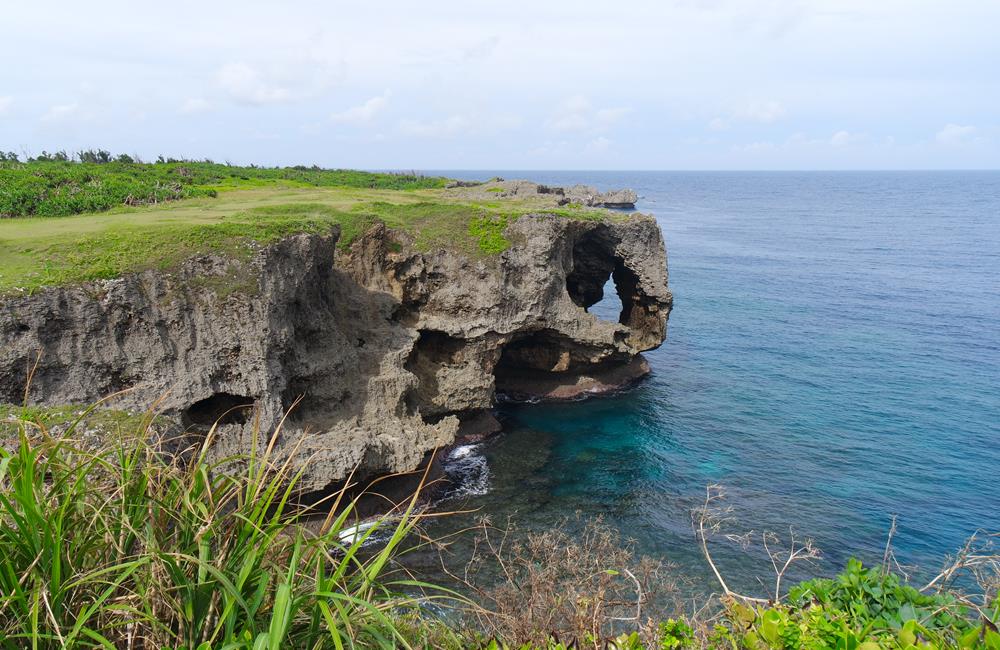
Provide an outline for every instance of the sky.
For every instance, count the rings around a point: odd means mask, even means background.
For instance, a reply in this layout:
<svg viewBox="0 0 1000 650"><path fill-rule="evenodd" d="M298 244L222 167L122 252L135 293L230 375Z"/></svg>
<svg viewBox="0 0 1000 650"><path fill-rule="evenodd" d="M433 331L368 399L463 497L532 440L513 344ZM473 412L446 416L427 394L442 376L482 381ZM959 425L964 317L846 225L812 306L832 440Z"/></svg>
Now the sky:
<svg viewBox="0 0 1000 650"><path fill-rule="evenodd" d="M379 1L190 1L150 2L4 0L0 20L7 55L0 69L0 149L23 153L101 148L152 158L160 155L268 165L298 164L375 169L1000 169L1000 0L631 0Z"/></svg>

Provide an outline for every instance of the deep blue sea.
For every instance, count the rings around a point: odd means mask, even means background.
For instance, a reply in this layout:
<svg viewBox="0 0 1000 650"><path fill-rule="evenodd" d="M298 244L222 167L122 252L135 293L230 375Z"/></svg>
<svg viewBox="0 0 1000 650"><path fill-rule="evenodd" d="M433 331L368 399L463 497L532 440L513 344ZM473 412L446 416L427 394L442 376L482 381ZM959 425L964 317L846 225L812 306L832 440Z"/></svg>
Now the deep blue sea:
<svg viewBox="0 0 1000 650"><path fill-rule="evenodd" d="M836 172L832 173L552 172L490 170L444 173L460 178L526 178L550 184L588 183L604 190L632 186L641 197L637 209L656 215L667 242L670 287L676 297L665 345L647 354L653 375L625 394L570 403L502 407L504 433L467 453L488 470L468 492L447 505L477 508L498 523L510 516L523 529L548 526L564 517L601 515L638 543L641 551L677 562L679 571L697 578L708 574L694 541L690 514L710 484L725 485L734 520L730 530L769 530L812 537L825 557L811 572L831 575L853 554L869 562L880 561L892 515L899 516L895 545L900 561L931 570L978 528L1000 530L1000 172ZM719 540L715 552L725 571L744 585L769 572L757 554L745 555L736 544Z"/></svg>

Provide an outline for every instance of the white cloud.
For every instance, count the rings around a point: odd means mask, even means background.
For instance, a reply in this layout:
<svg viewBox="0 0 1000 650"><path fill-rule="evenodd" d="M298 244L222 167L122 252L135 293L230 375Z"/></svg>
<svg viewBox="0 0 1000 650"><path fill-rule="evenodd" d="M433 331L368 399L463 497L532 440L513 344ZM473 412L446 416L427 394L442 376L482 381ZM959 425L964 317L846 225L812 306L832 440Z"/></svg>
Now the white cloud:
<svg viewBox="0 0 1000 650"><path fill-rule="evenodd" d="M476 115L473 119L464 114L455 114L446 118L426 121L411 119L401 120L398 124L398 130L405 135L420 137L447 137L459 134L469 134L479 136L491 133L516 129L522 125L522 120L519 116L512 114L494 114Z"/></svg>
<svg viewBox="0 0 1000 650"><path fill-rule="evenodd" d="M449 137L468 130L471 126L471 121L463 115L454 115L441 120L425 121L411 120L413 119L402 120L399 124L400 131L406 135L421 137Z"/></svg>
<svg viewBox="0 0 1000 650"><path fill-rule="evenodd" d="M78 114L79 110L79 106L76 102L71 104L54 105L40 118L44 122L52 123L68 121Z"/></svg>
<svg viewBox="0 0 1000 650"><path fill-rule="evenodd" d="M244 63L229 63L219 69L217 77L221 88L237 102L254 105L259 105L286 102L292 98L292 93L288 88L265 81L256 69Z"/></svg>
<svg viewBox="0 0 1000 650"><path fill-rule="evenodd" d="M544 141L541 145L531 148L526 154L533 158L548 158L566 155L570 152L569 142L565 141Z"/></svg>
<svg viewBox="0 0 1000 650"><path fill-rule="evenodd" d="M756 102L752 102L738 109L735 113L735 117L748 121L767 123L772 123L784 118L787 112L785 108L780 102L773 101Z"/></svg>
<svg viewBox="0 0 1000 650"><path fill-rule="evenodd" d="M953 146L962 144L969 141L977 132L976 126L965 126L949 123L935 135L937 142L944 145Z"/></svg>
<svg viewBox="0 0 1000 650"><path fill-rule="evenodd" d="M382 95L370 98L361 105L352 107L340 112L331 114L330 119L335 122L353 124L359 124L371 122L376 115L384 110L388 103L389 91L385 91Z"/></svg>
<svg viewBox="0 0 1000 650"><path fill-rule="evenodd" d="M584 115L576 113L569 113L571 114L560 115L551 119L549 123L550 128L559 131L581 131L586 129L590 126L590 122Z"/></svg>
<svg viewBox="0 0 1000 650"><path fill-rule="evenodd" d="M786 108L778 101L770 100L768 101L756 101L734 107L709 121L707 129L718 132L729 129L736 122L771 124L783 119L787 114Z"/></svg>
<svg viewBox="0 0 1000 650"><path fill-rule="evenodd" d="M827 146L829 141L809 137L807 134L800 132L795 132L785 141L784 146L787 147L810 147Z"/></svg>
<svg viewBox="0 0 1000 650"><path fill-rule="evenodd" d="M240 12L238 29L217 29L233 16L226 3L201 3L201 21L184 21L189 12L161 12L138 4L127 30L101 12L48 12L44 3L11 3L4 15L10 49L37 50L30 75L0 75L0 95L15 98L0 118L0 139L32 149L115 145L148 157L164 152L270 164L308 162L376 168L397 165L432 167L578 168L582 151L601 135L614 142L607 154L589 161L599 167L730 169L761 162L775 168L871 167L997 167L1000 160L1000 65L1000 41L993 32L1000 18L1000 2L958 0L949 14L941 1L914 4L905 0L643 0L612 21L596 3L514 3L507 12L482 4L443 0L431 9L416 2L394 5L392 21L378 3L329 3L307 0L294 12L270 3L251 2ZM68 64L62 47L84 28L98 40L117 39L128 57L106 57L96 49L79 48ZM830 140L841 129L869 132L869 139L837 149ZM277 143L250 142L242 130L249 124L284 137ZM773 154L733 154L733 146L769 141L779 150ZM522 115L520 128L500 129L489 115ZM76 114L53 110L49 123L38 121L53 105L79 102ZM387 88L394 91L384 108L363 105ZM452 147L427 146L429 136L453 134ZM134 116L142 114L158 128L138 128ZM796 130L805 133L802 143L784 143ZM384 145L372 146L377 132L389 137ZM894 148L881 143L888 132L896 137ZM344 147L329 146L343 133Z"/></svg>
<svg viewBox="0 0 1000 650"><path fill-rule="evenodd" d="M599 136L588 143L586 147L586 153L602 153L607 151L613 143L613 141L603 136Z"/></svg>
<svg viewBox="0 0 1000 650"><path fill-rule="evenodd" d="M178 111L183 114L193 114L202 113L212 108L211 104L207 100L200 98L189 98L183 102Z"/></svg>
<svg viewBox="0 0 1000 650"><path fill-rule="evenodd" d="M828 143L835 148L842 148L850 145L865 144L872 144L870 136L866 133L851 132L846 130L840 130L833 134ZM881 144L885 145L886 143L884 139ZM875 142L876 147L879 143Z"/></svg>
<svg viewBox="0 0 1000 650"><path fill-rule="evenodd" d="M852 137L850 133L844 129L835 133L830 140L830 144L835 147L843 147L850 144Z"/></svg>
<svg viewBox="0 0 1000 650"><path fill-rule="evenodd" d="M4 115L13 103L13 98L9 96L0 96L0 115Z"/></svg>
<svg viewBox="0 0 1000 650"><path fill-rule="evenodd" d="M632 109L625 107L617 107L615 108L607 108L598 110L595 115L598 122L607 125L614 123L618 121L630 113Z"/></svg>
<svg viewBox="0 0 1000 650"><path fill-rule="evenodd" d="M614 107L595 109L587 97L581 95L577 95L564 100L556 109L546 124L551 129L557 131L601 131L616 123L631 112L631 108L623 107Z"/></svg>

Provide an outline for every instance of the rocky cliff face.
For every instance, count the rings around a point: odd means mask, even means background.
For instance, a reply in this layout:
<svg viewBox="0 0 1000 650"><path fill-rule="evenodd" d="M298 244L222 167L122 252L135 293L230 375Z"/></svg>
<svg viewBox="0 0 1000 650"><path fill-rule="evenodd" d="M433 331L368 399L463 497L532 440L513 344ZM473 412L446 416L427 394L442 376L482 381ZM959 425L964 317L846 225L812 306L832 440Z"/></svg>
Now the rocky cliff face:
<svg viewBox="0 0 1000 650"><path fill-rule="evenodd" d="M430 451L491 426L489 411L498 394L568 397L587 391L614 388L647 371L639 353L662 343L671 305L663 240L654 220L643 216L606 223L541 215L521 217L507 229L512 246L495 259L471 260L452 252L416 253L403 235L379 226L358 239L347 254L335 251L338 234L293 236L256 252L248 262L212 257L194 258L173 273L149 272L78 287L50 288L32 296L0 299L0 401L21 402L30 377L29 400L39 403L86 403L120 390L116 407L143 409L154 403L189 430L202 433L218 420L217 453L247 451L256 419L262 432L271 431L291 407L278 443L285 452L298 445L298 457L313 456L303 487L318 490L344 480L355 466L363 476L415 469ZM613 279L623 303L620 322L604 322L586 311L601 298L607 278Z"/></svg>

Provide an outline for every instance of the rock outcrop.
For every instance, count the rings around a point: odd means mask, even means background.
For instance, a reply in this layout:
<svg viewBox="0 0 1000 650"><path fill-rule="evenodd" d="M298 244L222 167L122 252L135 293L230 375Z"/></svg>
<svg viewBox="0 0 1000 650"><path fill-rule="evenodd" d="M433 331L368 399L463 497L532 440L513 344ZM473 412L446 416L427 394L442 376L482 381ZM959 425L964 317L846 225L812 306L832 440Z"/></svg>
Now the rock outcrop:
<svg viewBox="0 0 1000 650"><path fill-rule="evenodd" d="M663 240L654 219L641 215L603 222L531 214L514 221L506 230L512 246L496 258L473 260L453 252L417 253L403 234L378 225L354 242L348 253L336 251L337 233L293 236L259 250L246 261L209 256L192 259L173 272L150 271L82 286L46 288L33 296L0 298L0 401L21 402L27 384L29 400L38 403L86 403L119 391L116 408L144 409L153 404L190 431L203 433L218 420L217 454L246 451L253 442L255 422L265 437L291 408L277 441L282 451L313 458L302 484L305 490L319 490L343 480L357 466L360 475L377 475L417 468L429 451L452 443L459 434L489 431L498 386L508 395L570 397L586 391L613 389L648 370L638 353L662 344L671 305ZM612 278L624 305L618 323L600 320L586 310L601 299L607 279Z"/></svg>
<svg viewBox="0 0 1000 650"><path fill-rule="evenodd" d="M637 196L634 190L628 189L617 190L601 193L591 186L581 185L575 185L565 190L565 199L566 203L575 202L588 206L625 209L634 208Z"/></svg>
<svg viewBox="0 0 1000 650"><path fill-rule="evenodd" d="M618 209L633 209L638 198L634 190L625 189L602 192L591 186L579 184L565 188L540 184L525 180L507 180L497 178L487 181L455 181L449 185L449 189L458 189L462 195L481 199L494 198L509 198L530 199L538 197L555 200L554 205L576 204L589 207L600 207Z"/></svg>

